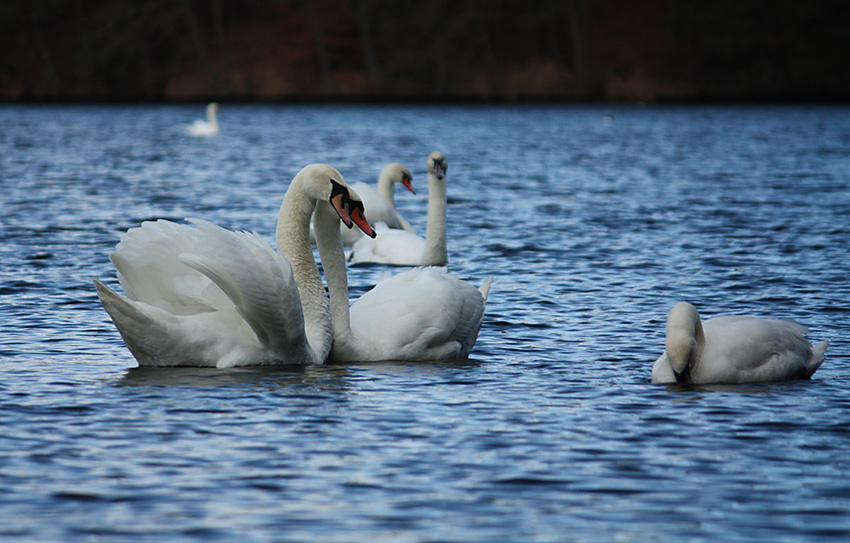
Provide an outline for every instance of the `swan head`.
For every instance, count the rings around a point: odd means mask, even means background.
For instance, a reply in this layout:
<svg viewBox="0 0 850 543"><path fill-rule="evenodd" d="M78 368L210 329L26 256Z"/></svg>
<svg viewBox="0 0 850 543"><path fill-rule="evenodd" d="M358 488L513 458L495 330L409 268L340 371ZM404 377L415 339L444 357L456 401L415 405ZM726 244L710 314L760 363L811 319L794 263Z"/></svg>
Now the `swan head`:
<svg viewBox="0 0 850 543"><path fill-rule="evenodd" d="M365 207L361 199L354 189L349 187L348 190L347 209L351 219L364 233L371 238L375 238L377 234L368 222L364 214Z"/></svg>
<svg viewBox="0 0 850 543"><path fill-rule="evenodd" d="M333 207L344 224L349 228L353 225L349 210L349 192L342 174L333 167L322 164L311 164L304 167L294 178L292 184L301 186L311 208L309 211L310 215L317 202L326 201Z"/></svg>
<svg viewBox="0 0 850 543"><path fill-rule="evenodd" d="M689 371L698 360L703 334L699 315L695 307L687 302L679 302L671 309L667 320L665 346L668 359L672 369L676 376L677 381L686 381Z"/></svg>
<svg viewBox="0 0 850 543"><path fill-rule="evenodd" d="M398 163L393 163L386 166L382 172L382 176L386 175L394 183L400 183L411 192L415 194L415 191L412 185L413 176L408 168L402 164Z"/></svg>
<svg viewBox="0 0 850 543"><path fill-rule="evenodd" d="M213 114L219 110L219 104L215 102L212 102L207 105L206 109L208 114Z"/></svg>
<svg viewBox="0 0 850 543"><path fill-rule="evenodd" d="M435 151L429 154L426 165L428 172L440 180L444 179L448 168L447 159L443 152Z"/></svg>

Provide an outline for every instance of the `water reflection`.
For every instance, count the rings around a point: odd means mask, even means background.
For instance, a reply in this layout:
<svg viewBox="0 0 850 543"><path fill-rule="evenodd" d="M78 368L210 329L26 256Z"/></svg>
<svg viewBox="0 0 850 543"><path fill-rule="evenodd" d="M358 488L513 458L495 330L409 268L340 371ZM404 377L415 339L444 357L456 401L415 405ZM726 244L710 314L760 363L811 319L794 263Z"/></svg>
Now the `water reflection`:
<svg viewBox="0 0 850 543"><path fill-rule="evenodd" d="M780 394L789 390L796 390L806 386L818 386L810 380L806 379L802 380L786 381L771 383L745 384L707 384L703 385L684 383L679 383L664 385L652 385L654 386L663 387L667 392L675 394L680 394L684 393L691 394L698 398L702 398L704 393L758 394Z"/></svg>
<svg viewBox="0 0 850 543"><path fill-rule="evenodd" d="M347 364L327 364L319 366L261 366L230 368L180 367L135 367L125 370L116 384L120 386L213 388L237 386L261 386L269 388L309 385L324 390L339 390L345 388L347 381L367 378L379 379L384 375L406 376L415 379L421 379L444 375L456 375L478 367L484 361L472 359L422 362L398 361L388 361Z"/></svg>
<svg viewBox="0 0 850 543"><path fill-rule="evenodd" d="M117 384L121 386L190 387L199 388L212 388L236 386L247 386L282 387L307 384L315 386L333 388L343 382L350 373L344 366L315 366L257 367L218 369L220 368L184 367L161 368L157 367L136 367L126 370Z"/></svg>

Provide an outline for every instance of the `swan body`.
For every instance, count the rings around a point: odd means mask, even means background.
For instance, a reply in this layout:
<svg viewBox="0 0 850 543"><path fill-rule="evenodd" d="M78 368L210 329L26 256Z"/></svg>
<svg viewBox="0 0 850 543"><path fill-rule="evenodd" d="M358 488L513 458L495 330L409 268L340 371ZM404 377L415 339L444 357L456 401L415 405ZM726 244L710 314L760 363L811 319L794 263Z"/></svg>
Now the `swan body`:
<svg viewBox="0 0 850 543"><path fill-rule="evenodd" d="M767 382L809 378L823 362L829 341L823 341L813 346L804 336L808 332L808 328L793 321L736 316L723 316L702 321L695 307L688 302L679 302L671 310L667 321L665 351L655 362L652 371L652 381L656 383L733 384Z"/></svg>
<svg viewBox="0 0 850 543"><path fill-rule="evenodd" d="M216 113L219 109L219 105L213 101L206 106L206 121L202 120L196 120L190 125L186 129L187 134L196 137L210 137L218 135L220 131Z"/></svg>
<svg viewBox="0 0 850 543"><path fill-rule="evenodd" d="M429 192L427 229L425 239L407 230L392 229L388 226L376 226L379 234L376 239L362 238L354 244L348 260L353 263L371 262L395 265L420 266L443 266L447 264L446 230L446 218L447 196L446 183L447 159L443 153L436 151L430 154L427 161Z"/></svg>
<svg viewBox="0 0 850 543"><path fill-rule="evenodd" d="M116 267L124 297L95 279L101 301L140 366L202 366L223 367L277 364L323 364L329 354L333 338L329 302L309 244L309 222L315 207L327 207L345 222L351 222L346 208L347 191L341 174L327 165L309 165L296 175L286 193L278 218L277 238L279 253L255 233L229 231L202 220L191 220L191 226L162 220L146 223L125 233L110 259Z"/></svg>
<svg viewBox="0 0 850 543"><path fill-rule="evenodd" d="M376 286L349 306L347 274L339 230L328 210L316 208L315 223L319 251L329 291L334 333L334 344L329 360L337 362L406 361L428 361L464 359L468 356L477 338L481 326L492 277L488 278L479 288L446 273L445 268L421 267L381 279ZM351 217L357 223L363 215L352 211ZM357 191L349 190L352 201L357 202Z"/></svg>

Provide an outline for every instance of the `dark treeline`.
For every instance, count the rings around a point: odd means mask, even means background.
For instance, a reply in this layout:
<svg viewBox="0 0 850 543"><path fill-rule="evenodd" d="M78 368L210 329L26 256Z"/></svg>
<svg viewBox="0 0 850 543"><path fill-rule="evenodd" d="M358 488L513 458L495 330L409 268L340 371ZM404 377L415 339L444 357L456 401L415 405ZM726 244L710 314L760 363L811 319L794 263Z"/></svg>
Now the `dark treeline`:
<svg viewBox="0 0 850 543"><path fill-rule="evenodd" d="M804 2L796 0L719 0L708 2L685 0L306 0L31 0L0 5L0 100L110 100L295 99L639 100L644 101L724 99L846 100L850 95L850 71L846 66L850 44L850 2L843 0Z"/></svg>

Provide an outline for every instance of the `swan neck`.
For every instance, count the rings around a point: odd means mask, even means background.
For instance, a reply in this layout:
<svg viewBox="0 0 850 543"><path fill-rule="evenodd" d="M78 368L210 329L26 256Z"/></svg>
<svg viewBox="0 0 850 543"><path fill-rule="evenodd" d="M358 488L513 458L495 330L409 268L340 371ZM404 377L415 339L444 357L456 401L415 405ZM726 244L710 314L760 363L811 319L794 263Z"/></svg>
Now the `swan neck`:
<svg viewBox="0 0 850 543"><path fill-rule="evenodd" d="M279 214L276 234L277 248L290 263L301 301L306 335L319 364L323 363L329 354L333 339L333 334L329 317L330 311L329 304L318 268L314 259L309 238L309 224L316 202L309 199L305 193L302 185L296 176L285 195Z"/></svg>
<svg viewBox="0 0 850 543"><path fill-rule="evenodd" d="M377 187L377 192L390 206L394 208L394 183L389 172L385 171L382 171L378 178Z"/></svg>
<svg viewBox="0 0 850 543"><path fill-rule="evenodd" d="M349 294L344 250L340 230L339 219L330 205L320 203L317 207L314 217L314 227L316 242L321 260L330 298L331 317L334 339L332 356L349 348L353 341L350 323Z"/></svg>
<svg viewBox="0 0 850 543"><path fill-rule="evenodd" d="M213 128L218 128L217 116L214 107L207 107L207 119L210 124Z"/></svg>
<svg viewBox="0 0 850 543"><path fill-rule="evenodd" d="M429 172L428 176L429 184L428 215L424 250L421 264L427 266L444 266L447 262L447 248L446 244L447 232L446 218L447 202L447 185L445 179L440 180L433 174Z"/></svg>

